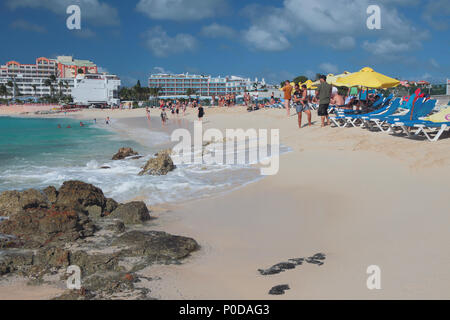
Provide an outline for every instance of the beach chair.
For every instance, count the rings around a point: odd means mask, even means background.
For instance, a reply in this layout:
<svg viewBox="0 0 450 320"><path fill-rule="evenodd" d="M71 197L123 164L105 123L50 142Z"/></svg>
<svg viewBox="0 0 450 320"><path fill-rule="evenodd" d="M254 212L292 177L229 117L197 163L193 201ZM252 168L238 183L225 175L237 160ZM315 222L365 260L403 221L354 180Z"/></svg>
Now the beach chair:
<svg viewBox="0 0 450 320"><path fill-rule="evenodd" d="M422 134L431 142L437 141L441 136L450 126L450 108L446 108L425 118L414 120L408 120L401 122L394 123L397 126L401 126L403 130L407 135L409 137L416 137ZM412 129L418 129L413 133L411 133ZM426 103L430 103L433 104L433 99Z"/></svg>
<svg viewBox="0 0 450 320"><path fill-rule="evenodd" d="M354 110L340 110L336 112L336 117L331 117L330 119L336 126L341 127L347 127L347 125L352 125L356 128L356 121L359 120L363 121L361 126L365 126L364 125L364 119L373 115L382 115L391 107L390 100L379 99L384 101L384 102L379 109L368 113L362 114L353 114Z"/></svg>
<svg viewBox="0 0 450 320"><path fill-rule="evenodd" d="M390 103L393 97L392 95L384 99L380 99L380 104L376 105L381 107L380 108L371 112L363 114L349 115L348 114L345 118L348 123L354 127L356 127L358 122L359 124L360 122L360 127L364 127L365 123L364 119L371 116L379 116L383 115L391 109L393 105Z"/></svg>
<svg viewBox="0 0 450 320"><path fill-rule="evenodd" d="M391 129L388 125L386 129L387 121L395 119L399 117L406 116L410 114L413 103L415 99L416 94L412 94L407 101L402 104L398 105L396 109L392 109L381 116L371 116L365 119L364 120L367 126L370 130L374 130L378 129L383 132L387 132L391 130ZM421 104L421 100L417 100L415 104Z"/></svg>
<svg viewBox="0 0 450 320"><path fill-rule="evenodd" d="M436 100L429 100L425 102L421 100L416 101L415 106L413 111L405 115L386 120L386 122L389 128L387 131L393 134L405 133L409 136L409 126L404 124L408 122L419 121L423 120L423 118L432 113L436 105Z"/></svg>

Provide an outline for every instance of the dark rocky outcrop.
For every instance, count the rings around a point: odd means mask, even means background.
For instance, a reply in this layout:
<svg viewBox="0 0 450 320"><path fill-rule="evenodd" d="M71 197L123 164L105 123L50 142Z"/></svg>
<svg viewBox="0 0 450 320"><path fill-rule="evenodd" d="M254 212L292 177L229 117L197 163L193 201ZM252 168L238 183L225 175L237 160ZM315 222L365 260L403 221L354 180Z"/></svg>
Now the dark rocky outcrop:
<svg viewBox="0 0 450 320"><path fill-rule="evenodd" d="M94 206L98 206L104 209L106 204L106 199L101 189L89 184L79 181L65 181L61 187L58 192L57 200L55 205L61 208L69 208L83 211L87 211L87 207Z"/></svg>
<svg viewBox="0 0 450 320"><path fill-rule="evenodd" d="M95 227L88 217L82 213L78 213L72 210L63 211L59 211L52 209L41 209L35 208L33 209L23 210L15 214L8 219L0 224L0 233L12 235L18 238L15 246L20 246L26 248L39 248L54 242L72 242L85 237L93 235Z"/></svg>
<svg viewBox="0 0 450 320"><path fill-rule="evenodd" d="M122 160L132 156L137 156L139 152L135 152L132 148L120 148L116 154L112 157L112 160Z"/></svg>
<svg viewBox="0 0 450 320"><path fill-rule="evenodd" d="M113 199L105 197L101 189L79 181L66 181L59 190L53 187L48 187L41 191L32 189L23 191L12 191L1 193L0 200L1 214L9 217L0 221L0 276L14 275L28 278L31 285L39 285L48 281L50 275L59 275L60 281L67 279L66 268L72 265L80 267L82 274L82 289L65 292L59 299L120 299L126 297L137 299L149 299L149 289L134 286L141 280L152 281L135 273L154 263L165 264L178 263L200 247L194 239L172 235L163 232L149 230L150 226L142 223L150 219L149 211L144 202L135 202L120 204ZM127 231L126 225L142 224L138 230Z"/></svg>
<svg viewBox="0 0 450 320"><path fill-rule="evenodd" d="M170 156L171 150L165 150L167 151L162 151L156 154L156 157L149 160L142 169L139 175L167 175L171 171L172 171L176 168Z"/></svg>
<svg viewBox="0 0 450 320"><path fill-rule="evenodd" d="M192 252L198 249L199 247L195 239L172 235L167 233L158 231L130 231L113 240L112 245L122 246L124 245L128 247L122 251L122 255L129 256L145 257L152 262L168 262L182 259L188 256Z"/></svg>
<svg viewBox="0 0 450 320"><path fill-rule="evenodd" d="M30 189L21 192L17 191L6 191L0 194L0 216L10 216L15 214L25 209L36 208L47 208L52 204L47 198L45 193L38 190Z"/></svg>
<svg viewBox="0 0 450 320"><path fill-rule="evenodd" d="M125 224L141 224L146 221L150 220L150 216L149 211L145 203L141 201L136 201L128 203L119 205L108 217L121 219Z"/></svg>

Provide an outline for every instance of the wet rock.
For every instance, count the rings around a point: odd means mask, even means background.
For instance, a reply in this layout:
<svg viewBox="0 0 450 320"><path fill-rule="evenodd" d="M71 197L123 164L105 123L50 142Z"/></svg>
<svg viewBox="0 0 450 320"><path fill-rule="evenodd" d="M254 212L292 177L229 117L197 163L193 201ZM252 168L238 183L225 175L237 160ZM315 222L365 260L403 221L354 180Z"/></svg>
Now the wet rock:
<svg viewBox="0 0 450 320"><path fill-rule="evenodd" d="M108 217L121 219L125 224L141 224L146 221L150 220L150 216L149 211L145 203L141 201L136 201L128 203L119 205Z"/></svg>
<svg viewBox="0 0 450 320"><path fill-rule="evenodd" d="M86 207L86 211L88 212L89 218L93 220L97 220L101 218L102 216L102 209L100 206L94 205L95 206L90 206Z"/></svg>
<svg viewBox="0 0 450 320"><path fill-rule="evenodd" d="M10 216L10 215L20 211L22 209L19 204L20 197L20 193L17 191L6 191L0 194L0 216Z"/></svg>
<svg viewBox="0 0 450 320"><path fill-rule="evenodd" d="M170 156L170 151L163 151L156 154L155 158L150 159L145 165L139 175L167 175L171 171L172 171L176 168Z"/></svg>
<svg viewBox="0 0 450 320"><path fill-rule="evenodd" d="M78 239L92 235L95 230L94 226L87 216L78 213L72 210L60 211L52 209L27 209L15 214L7 220L0 223L0 233L14 235L20 242L22 247L29 248L38 248L53 242L72 242Z"/></svg>
<svg viewBox="0 0 450 320"><path fill-rule="evenodd" d="M139 154L136 152L131 148L120 148L118 152L112 157L112 160L122 160L128 157L135 156Z"/></svg>
<svg viewBox="0 0 450 320"><path fill-rule="evenodd" d="M40 267L45 268L67 268L70 264L70 251L55 247L50 247L39 250L33 260L33 264Z"/></svg>
<svg viewBox="0 0 450 320"><path fill-rule="evenodd" d="M130 256L146 257L148 261L172 263L174 261L185 258L192 252L200 248L194 239L180 236L171 235L164 232L156 231L130 231L115 239L112 243L112 245L122 246L124 245L128 247L122 251L120 255Z"/></svg>
<svg viewBox="0 0 450 320"><path fill-rule="evenodd" d="M47 187L48 188L43 189L43 193L46 195L47 199L51 205L52 204L55 203L57 199L58 193L57 189L55 187L51 186Z"/></svg>
<svg viewBox="0 0 450 320"><path fill-rule="evenodd" d="M0 216L10 216L15 214L25 209L36 208L45 208L49 207L49 203L45 194L37 190L29 189L21 192L15 191L6 191L0 194Z"/></svg>
<svg viewBox="0 0 450 320"><path fill-rule="evenodd" d="M289 269L294 269L296 266L296 264L288 262L281 262L283 263L279 263L273 266L268 269L258 269L261 275L272 275L277 274Z"/></svg>
<svg viewBox="0 0 450 320"><path fill-rule="evenodd" d="M111 169L111 167L107 166L101 166L100 169Z"/></svg>
<svg viewBox="0 0 450 320"><path fill-rule="evenodd" d="M19 271L25 268L32 266L33 262L33 252L24 250L10 250L3 253L0 257L0 276L13 272Z"/></svg>
<svg viewBox="0 0 450 320"><path fill-rule="evenodd" d="M86 207L93 206L105 207L106 199L101 189L89 184L79 181L65 181L59 190L56 205L63 208L73 208L71 209L86 211Z"/></svg>
<svg viewBox="0 0 450 320"><path fill-rule="evenodd" d="M105 210L105 215L108 215L116 209L119 205L119 203L115 201L115 200L111 198L107 198L106 200L105 207L104 212Z"/></svg>
<svg viewBox="0 0 450 320"><path fill-rule="evenodd" d="M126 230L125 224L121 221L116 221L114 225L113 226L113 231L115 231L117 233L124 233Z"/></svg>
<svg viewBox="0 0 450 320"><path fill-rule="evenodd" d="M285 284L284 285L280 285L274 286L274 287L270 289L269 294L272 295L281 295L285 294L285 291L290 289L289 285Z"/></svg>
<svg viewBox="0 0 450 320"><path fill-rule="evenodd" d="M120 269L118 264L119 262L119 253L109 254L89 254L84 251L77 251L70 254L70 264L80 267L83 276L91 275L97 272L114 271L119 271Z"/></svg>

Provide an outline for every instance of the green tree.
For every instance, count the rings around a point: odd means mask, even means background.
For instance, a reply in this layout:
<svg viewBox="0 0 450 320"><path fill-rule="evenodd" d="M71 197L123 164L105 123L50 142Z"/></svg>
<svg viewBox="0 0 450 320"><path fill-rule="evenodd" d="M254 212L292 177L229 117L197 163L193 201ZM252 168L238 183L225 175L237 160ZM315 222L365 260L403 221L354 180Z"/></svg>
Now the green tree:
<svg viewBox="0 0 450 320"><path fill-rule="evenodd" d="M53 99L53 87L51 77L49 78L44 81L44 85L47 87L49 87L50 91L50 95Z"/></svg>
<svg viewBox="0 0 450 320"><path fill-rule="evenodd" d="M186 91L186 95L190 98L191 96L196 94L196 90L192 89L193 88L188 88Z"/></svg>
<svg viewBox="0 0 450 320"><path fill-rule="evenodd" d="M7 87L3 84L1 84L0 87L0 96L2 96L6 98L8 93L8 91Z"/></svg>
<svg viewBox="0 0 450 320"><path fill-rule="evenodd" d="M33 84L32 86L33 90L33 96L36 96L37 85Z"/></svg>
<svg viewBox="0 0 450 320"><path fill-rule="evenodd" d="M305 76L301 75L302 76L299 76L295 78L294 78L293 82L297 84L301 82L302 83L306 82L309 79Z"/></svg>

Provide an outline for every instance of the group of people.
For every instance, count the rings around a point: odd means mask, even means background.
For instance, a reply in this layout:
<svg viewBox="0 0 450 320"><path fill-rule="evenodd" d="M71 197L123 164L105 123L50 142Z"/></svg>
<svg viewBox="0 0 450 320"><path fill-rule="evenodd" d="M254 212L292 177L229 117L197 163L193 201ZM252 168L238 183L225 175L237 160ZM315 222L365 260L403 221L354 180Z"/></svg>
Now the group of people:
<svg viewBox="0 0 450 320"><path fill-rule="evenodd" d="M229 107L236 104L236 95L234 94L225 94L227 95L218 96L217 99L217 106L222 107ZM214 106L216 105L216 97L214 96L212 96L211 104Z"/></svg>
<svg viewBox="0 0 450 320"><path fill-rule="evenodd" d="M160 104L159 107L161 111L160 117L163 124L165 124L168 120L168 115L166 111L167 109L173 115L178 116L182 111L184 117L187 109L188 108L198 109L198 119L201 121L204 115L204 109L202 105L196 99L182 102L178 99L174 101L168 101L160 100ZM148 107L146 109L147 117L150 121L150 111Z"/></svg>
<svg viewBox="0 0 450 320"><path fill-rule="evenodd" d="M308 89L305 84L300 87L298 83L293 87L287 79L282 90L284 93L284 105L287 111L287 116L290 116L291 102L296 109L298 117L298 124L300 129L302 126L302 113L306 113L308 120L308 125L311 126L311 104L318 104L318 115L321 119L321 126L330 125L329 112L329 107L334 106L339 108L361 110L369 108L381 97L373 92L371 92L366 89L359 90L356 87L348 89L347 98L340 94L337 88L327 83L327 76L321 75L319 78L320 83L316 91L316 94L312 96L308 95Z"/></svg>

